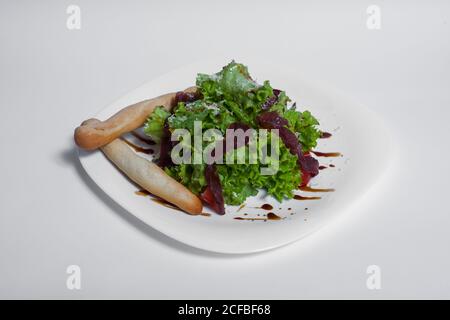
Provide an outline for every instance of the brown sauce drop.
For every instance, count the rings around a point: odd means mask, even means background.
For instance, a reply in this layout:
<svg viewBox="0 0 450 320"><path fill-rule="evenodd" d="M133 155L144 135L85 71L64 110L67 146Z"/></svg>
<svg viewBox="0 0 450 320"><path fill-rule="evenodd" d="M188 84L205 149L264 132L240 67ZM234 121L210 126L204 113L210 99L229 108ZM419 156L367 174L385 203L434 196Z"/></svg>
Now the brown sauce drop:
<svg viewBox="0 0 450 320"><path fill-rule="evenodd" d="M263 218L258 215L258 217L234 217L235 220L246 220L253 221L257 220L260 221L275 220L279 220L283 219L283 218L271 212L269 212L266 217ZM246 214L245 214L243 215L248 215Z"/></svg>
<svg viewBox="0 0 450 320"><path fill-rule="evenodd" d="M268 219L264 218L250 218L238 217L234 217L234 219L239 220L245 220L254 221L256 220L265 221Z"/></svg>
<svg viewBox="0 0 450 320"><path fill-rule="evenodd" d="M318 200L322 198L320 197L307 197L299 195L295 195L294 198L296 200Z"/></svg>
<svg viewBox="0 0 450 320"><path fill-rule="evenodd" d="M151 200L164 206L170 208L180 211L184 212L184 211L167 201L163 199L157 197L151 194L151 193L144 189L140 189L142 190L135 191L135 194L141 196L152 196L151 199ZM203 213L200 215L206 215L209 213Z"/></svg>
<svg viewBox="0 0 450 320"><path fill-rule="evenodd" d="M338 157L343 155L339 152L324 152L314 151L310 151L310 152L319 157Z"/></svg>
<svg viewBox="0 0 450 320"><path fill-rule="evenodd" d="M336 189L330 188L313 188L308 186L304 186L299 188L300 190L308 192L334 192L335 190Z"/></svg>
<svg viewBox="0 0 450 320"><path fill-rule="evenodd" d="M147 196L151 195L151 193L144 189L140 189L142 190L135 191L135 194L141 196Z"/></svg>
<svg viewBox="0 0 450 320"><path fill-rule="evenodd" d="M329 168L330 167L334 168L336 166L333 164L329 164Z"/></svg>
<svg viewBox="0 0 450 320"><path fill-rule="evenodd" d="M153 197L155 198L151 198L152 201L162 205L166 207L180 211L182 211L182 210L168 202L160 198Z"/></svg>
<svg viewBox="0 0 450 320"><path fill-rule="evenodd" d="M280 220L283 219L279 216L271 212L270 211L267 215L267 219L270 220Z"/></svg>
<svg viewBox="0 0 450 320"><path fill-rule="evenodd" d="M211 215L212 214L205 212L203 212L199 215L203 216L210 217Z"/></svg>
<svg viewBox="0 0 450 320"><path fill-rule="evenodd" d="M327 168L326 166L322 165L320 165L319 168L319 170L323 170Z"/></svg>
<svg viewBox="0 0 450 320"><path fill-rule="evenodd" d="M132 135L140 141L145 143L149 145L153 145L157 144L152 140L147 138L145 138L135 132L131 132Z"/></svg>
<svg viewBox="0 0 450 320"><path fill-rule="evenodd" d="M273 206L269 204L263 204L261 207L261 209L268 210L272 210L273 208Z"/></svg>
<svg viewBox="0 0 450 320"><path fill-rule="evenodd" d="M151 149L143 148L136 145L125 139L122 139L122 140L137 152L147 154L152 154L155 152Z"/></svg>
<svg viewBox="0 0 450 320"><path fill-rule="evenodd" d="M329 138L333 135L332 134L328 132L322 132L320 138L324 139Z"/></svg>

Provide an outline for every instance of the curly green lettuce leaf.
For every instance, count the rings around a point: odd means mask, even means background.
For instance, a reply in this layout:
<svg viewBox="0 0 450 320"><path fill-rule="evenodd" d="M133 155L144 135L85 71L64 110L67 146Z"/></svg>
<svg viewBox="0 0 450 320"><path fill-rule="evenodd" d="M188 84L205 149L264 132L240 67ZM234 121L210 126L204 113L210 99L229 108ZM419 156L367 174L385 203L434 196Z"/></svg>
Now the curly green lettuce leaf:
<svg viewBox="0 0 450 320"><path fill-rule="evenodd" d="M213 103L209 103L199 100L192 103L188 103L180 102L175 109L173 114L168 119L169 127L172 129L188 129L192 135L194 131L194 121L201 121L203 130L215 128L220 130L224 133L230 124L236 122L236 119L233 115L223 104Z"/></svg>
<svg viewBox="0 0 450 320"><path fill-rule="evenodd" d="M287 109L287 104L290 100L290 99L286 94L284 91L281 91L278 96L277 102L271 107L269 111L274 111L280 114L282 116Z"/></svg>
<svg viewBox="0 0 450 320"><path fill-rule="evenodd" d="M308 111L299 112L293 109L290 109L284 112L283 117L288 120L290 129L298 134L299 141L302 146L303 151L308 151L312 149L317 146L317 141L321 135L321 131L316 127L320 124L315 117Z"/></svg>
<svg viewBox="0 0 450 320"><path fill-rule="evenodd" d="M233 99L234 96L238 96L258 87L258 84L252 80L245 66L232 61L232 62L225 66L220 72L211 75L203 74L198 74L196 82L197 86L200 88L204 98L213 101L222 100L223 97L227 97Z"/></svg>
<svg viewBox="0 0 450 320"><path fill-rule="evenodd" d="M266 189L269 195L271 195L279 201L293 197L293 192L301 183L301 174L297 162L296 156L292 155L284 145L280 143L280 148L278 152L278 160L275 156L272 161L277 161L277 171L272 175L262 175L261 172L262 167L267 167L267 164L263 164L259 162L255 164L250 164L248 160L249 155L248 152L249 147L245 145L245 155L246 159L245 164L216 164L217 171L220 179L225 203L229 205L241 205L249 196L253 196L258 193L258 189ZM206 164L182 164L165 168L166 173L184 185L194 193L198 195L203 192L206 186L206 182L204 172Z"/></svg>
<svg viewBox="0 0 450 320"><path fill-rule="evenodd" d="M181 164L179 165L173 166L165 168L165 172L170 176L184 185L195 194L199 195L207 185L205 177L205 164Z"/></svg>
<svg viewBox="0 0 450 320"><path fill-rule="evenodd" d="M250 76L247 69L244 65L232 61L219 72L211 75L203 74L198 74L196 83L202 93L205 101L220 103L226 107L229 111L233 113L234 117L241 122L256 127L255 118L261 111L261 107L268 98L274 95L273 90L268 81L265 81L263 85L257 84ZM280 104L284 103L281 100Z"/></svg>
<svg viewBox="0 0 450 320"><path fill-rule="evenodd" d="M161 106L158 106L152 113L149 117L147 121L144 126L144 133L150 137L156 142L160 142L163 131L164 124L166 119L170 116L170 113Z"/></svg>
<svg viewBox="0 0 450 320"><path fill-rule="evenodd" d="M293 192L301 183L301 174L297 162L297 157L291 154L284 144L280 143L280 147L278 155L277 166L278 167L276 173L271 175L261 175L262 166L267 167L260 163L250 165L248 160L245 164L218 164L217 168L223 191L224 198L226 204L235 205L243 204L247 197L256 195L259 189L266 189L269 195L273 196L279 201L293 197ZM248 156L248 146L246 153Z"/></svg>
<svg viewBox="0 0 450 320"><path fill-rule="evenodd" d="M217 165L217 169L221 184L225 203L231 205L240 205L245 201L247 197L256 195L258 191L254 183L261 177L258 164L244 164L228 165L222 164L224 165Z"/></svg>

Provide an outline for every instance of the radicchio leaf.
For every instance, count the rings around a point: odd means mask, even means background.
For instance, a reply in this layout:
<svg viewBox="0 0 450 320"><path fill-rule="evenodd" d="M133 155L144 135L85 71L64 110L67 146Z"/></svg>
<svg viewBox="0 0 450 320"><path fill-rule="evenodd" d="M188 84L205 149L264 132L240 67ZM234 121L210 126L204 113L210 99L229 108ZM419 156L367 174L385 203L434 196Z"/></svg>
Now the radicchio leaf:
<svg viewBox="0 0 450 320"><path fill-rule="evenodd" d="M168 166L172 166L173 164L171 157L171 152L174 145L174 144L171 140L171 134L169 128L169 126L167 120L166 120L164 124L163 131L161 138L160 147L160 151L159 158L157 162L159 166L163 168Z"/></svg>
<svg viewBox="0 0 450 320"><path fill-rule="evenodd" d="M211 203L210 204L217 213L221 215L225 214L224 201L220 179L217 173L216 169L214 165L207 165L205 171L205 176L207 184L207 188L212 195L212 199L210 199Z"/></svg>
<svg viewBox="0 0 450 320"><path fill-rule="evenodd" d="M201 98L201 93L197 92L188 92L180 91L176 93L175 98L175 102L176 104L180 102L186 102L186 103L195 101Z"/></svg>
<svg viewBox="0 0 450 320"><path fill-rule="evenodd" d="M278 98L279 95L282 91L278 89L273 89L273 94Z"/></svg>
<svg viewBox="0 0 450 320"><path fill-rule="evenodd" d="M319 165L318 160L309 155L305 156L302 151L302 147L297 138L295 134L286 127L288 121L275 112L265 112L257 117L257 121L262 128L269 129L278 129L280 138L292 154L297 156L299 165L302 171L306 173L312 177L316 176L319 172Z"/></svg>
<svg viewBox="0 0 450 320"><path fill-rule="evenodd" d="M288 121L284 118L280 116L277 112L272 111L270 112L265 112L257 116L257 121L260 126L261 127L265 129L279 129L287 125L288 125Z"/></svg>
<svg viewBox="0 0 450 320"><path fill-rule="evenodd" d="M303 155L299 158L300 166L302 169L302 171L308 173L311 177L315 177L319 172L319 161L310 155L306 156L307 155Z"/></svg>
<svg viewBox="0 0 450 320"><path fill-rule="evenodd" d="M264 110L268 110L277 102L278 98L276 95L274 95L270 97L262 104L261 109Z"/></svg>

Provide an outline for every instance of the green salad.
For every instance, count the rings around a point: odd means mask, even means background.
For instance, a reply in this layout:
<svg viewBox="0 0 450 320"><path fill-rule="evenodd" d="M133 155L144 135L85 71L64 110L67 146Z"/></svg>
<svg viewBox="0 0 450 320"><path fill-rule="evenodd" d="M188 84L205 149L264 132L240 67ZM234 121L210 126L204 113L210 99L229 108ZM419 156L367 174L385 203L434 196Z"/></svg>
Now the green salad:
<svg viewBox="0 0 450 320"><path fill-rule="evenodd" d="M260 85L252 79L246 66L232 61L219 72L211 75L199 73L196 79L197 93L193 94L180 92L177 96L177 103L170 113L162 107L156 108L147 121L144 128L145 134L155 141L161 143L161 149L157 162L167 173L209 204L219 213L223 213L223 204L240 205L250 196L256 195L261 188L279 201L293 197L293 193L301 184L305 185L310 178L318 174L318 163L309 151L316 146L317 140L321 135L316 118L307 110L298 111L284 91L273 88L268 80ZM254 129L266 129L268 133L264 142L278 140L276 171L272 174L262 174L261 168L268 166L259 159L254 163L219 163L209 164L204 161L200 163L182 163L176 164L171 161L170 153L178 142L195 151L194 142L183 138L182 141L171 141L170 136L177 129L185 129L194 137L195 123L201 121L201 130L216 129L225 137L229 128ZM238 157L237 150L244 150L244 156L248 161L250 144L244 144L224 149L223 158L232 153ZM202 140L202 147L206 147L210 142ZM261 140L256 148L261 148Z"/></svg>

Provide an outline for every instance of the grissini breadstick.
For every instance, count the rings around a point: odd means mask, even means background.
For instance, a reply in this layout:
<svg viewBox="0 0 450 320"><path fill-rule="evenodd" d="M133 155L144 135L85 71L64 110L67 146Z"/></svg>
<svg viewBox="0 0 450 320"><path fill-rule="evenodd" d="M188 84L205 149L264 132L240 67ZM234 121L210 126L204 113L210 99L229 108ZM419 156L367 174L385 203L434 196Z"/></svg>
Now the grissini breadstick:
<svg viewBox="0 0 450 320"><path fill-rule="evenodd" d="M125 133L130 132L142 126L149 116L157 106L163 106L169 110L174 106L176 93L168 93L154 98L142 101L124 108L105 121L90 121L91 119L83 122L80 126L75 129L74 138L77 145L82 148L88 150L94 150L116 139ZM190 87L183 92L196 92L198 87Z"/></svg>
<svg viewBox="0 0 450 320"><path fill-rule="evenodd" d="M152 162L145 159L139 156L121 139L116 139L101 148L102 151L110 161L114 163L123 173L140 186L149 192L175 205L190 214L197 215L201 213L203 208L202 201L184 186L166 174L162 169Z"/></svg>

